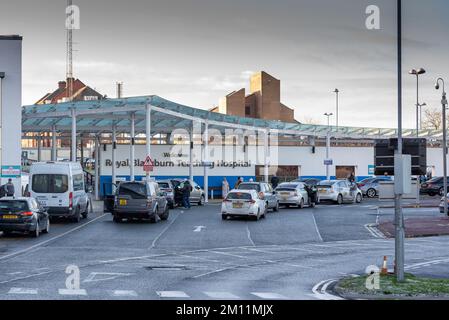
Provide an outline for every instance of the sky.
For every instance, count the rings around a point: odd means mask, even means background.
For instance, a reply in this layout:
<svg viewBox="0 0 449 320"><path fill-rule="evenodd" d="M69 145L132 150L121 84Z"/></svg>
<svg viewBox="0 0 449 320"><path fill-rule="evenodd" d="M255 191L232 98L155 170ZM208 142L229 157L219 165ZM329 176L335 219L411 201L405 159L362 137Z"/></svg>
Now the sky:
<svg viewBox="0 0 449 320"><path fill-rule="evenodd" d="M72 0L81 10L80 30L74 30L74 75L103 94L115 97L115 82L124 81L124 96L133 96L154 94L179 103L208 110L218 104L220 97L244 87L248 89L250 73L262 70L281 80L281 98L283 103L295 110L295 118L300 121L311 119L318 123L326 123L325 112L336 112L334 88L340 89L339 125L394 128L397 124L396 1L387 0L167 0ZM66 37L65 22L66 0L1 0L0 5L0 34L19 34L23 36L23 104L32 104L45 94L57 89L57 82L65 78ZM416 78L408 74L408 69L422 67L428 72L420 78L420 103L426 102L430 108L440 108L441 93L434 89L435 78L442 76L449 80L449 20L447 16L449 0L403 0L404 128L415 128ZM365 11L368 5L377 5L380 9L380 30L368 30L365 25L367 17Z"/></svg>

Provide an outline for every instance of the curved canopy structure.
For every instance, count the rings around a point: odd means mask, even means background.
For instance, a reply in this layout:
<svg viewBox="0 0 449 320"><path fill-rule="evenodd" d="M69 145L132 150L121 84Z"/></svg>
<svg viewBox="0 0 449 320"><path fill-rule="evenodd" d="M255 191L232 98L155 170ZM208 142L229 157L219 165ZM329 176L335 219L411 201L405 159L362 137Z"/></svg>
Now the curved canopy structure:
<svg viewBox="0 0 449 320"><path fill-rule="evenodd" d="M76 127L77 133L95 133L110 132L114 124L117 131L128 132L131 125L130 113L135 113L135 127L136 133L145 133L146 124L145 122L147 105L151 107L151 131L157 133L169 133L178 128L189 128L191 121L208 122L209 127L220 130L227 128L234 128L246 130L262 130L280 134L323 137L330 131L334 137L361 139L391 138L397 136L397 129L352 127L330 127L323 125L314 125L248 118L226 115L178 104L154 95L119 99L108 99L97 101L85 101L43 105L24 106L22 112L22 132L50 132L55 129L59 132L70 132L72 128L72 117L76 116ZM425 130L419 133L420 137L438 139L442 138L442 132ZM403 137L416 137L416 130L403 130Z"/></svg>

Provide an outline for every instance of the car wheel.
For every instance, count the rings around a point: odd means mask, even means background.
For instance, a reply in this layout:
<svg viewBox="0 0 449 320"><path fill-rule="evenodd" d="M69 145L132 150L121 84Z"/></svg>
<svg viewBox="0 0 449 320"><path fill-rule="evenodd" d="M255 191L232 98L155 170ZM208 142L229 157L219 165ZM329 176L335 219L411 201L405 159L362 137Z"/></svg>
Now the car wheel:
<svg viewBox="0 0 449 320"><path fill-rule="evenodd" d="M435 196L435 193L431 192L429 192L428 195L432 197Z"/></svg>
<svg viewBox="0 0 449 320"><path fill-rule="evenodd" d="M304 207L304 199L301 199L300 204L298 206L299 209L303 209Z"/></svg>
<svg viewBox="0 0 449 320"><path fill-rule="evenodd" d="M279 210L279 202L276 202L276 205L273 209L274 212L278 212Z"/></svg>
<svg viewBox="0 0 449 320"><path fill-rule="evenodd" d="M366 195L367 193L368 198L374 198L376 195L376 190L371 188L369 190L368 188Z"/></svg>
<svg viewBox="0 0 449 320"><path fill-rule="evenodd" d="M117 223L121 223L122 221L122 219L118 217L114 216L113 218L113 222Z"/></svg>
<svg viewBox="0 0 449 320"><path fill-rule="evenodd" d="M161 215L161 220L165 221L168 220L169 216L169 207L167 206L162 216Z"/></svg>
<svg viewBox="0 0 449 320"><path fill-rule="evenodd" d="M47 223L46 228L42 231L44 234L48 234L50 231L50 221L51 220L47 219Z"/></svg>
<svg viewBox="0 0 449 320"><path fill-rule="evenodd" d="M228 216L224 214L222 214L222 220L227 220L228 218Z"/></svg>
<svg viewBox="0 0 449 320"><path fill-rule="evenodd" d="M38 222L36 222L36 226L34 227L36 227L35 231L31 232L31 236L35 238L38 238L40 234L40 227Z"/></svg>
<svg viewBox="0 0 449 320"><path fill-rule="evenodd" d="M438 193L440 196L444 196L444 189L445 188L441 187L438 192Z"/></svg>
<svg viewBox="0 0 449 320"><path fill-rule="evenodd" d="M343 203L343 197L340 193L337 198L337 204L340 205Z"/></svg>
<svg viewBox="0 0 449 320"><path fill-rule="evenodd" d="M356 203L361 203L362 201L362 196L359 192L356 196Z"/></svg>
<svg viewBox="0 0 449 320"><path fill-rule="evenodd" d="M74 217L73 218L73 222L78 223L81 221L81 216L80 209L81 208L77 207L76 213Z"/></svg>
<svg viewBox="0 0 449 320"><path fill-rule="evenodd" d="M203 206L205 201L204 195L203 194L200 198L200 201L198 203L199 206Z"/></svg>
<svg viewBox="0 0 449 320"><path fill-rule="evenodd" d="M158 222L160 220L158 214L156 213L154 214L150 217L149 222L153 224ZM154 212L157 212L157 208L156 211Z"/></svg>
<svg viewBox="0 0 449 320"><path fill-rule="evenodd" d="M84 212L82 214L82 218L85 219L88 217L89 209L89 201L86 206L86 208Z"/></svg>

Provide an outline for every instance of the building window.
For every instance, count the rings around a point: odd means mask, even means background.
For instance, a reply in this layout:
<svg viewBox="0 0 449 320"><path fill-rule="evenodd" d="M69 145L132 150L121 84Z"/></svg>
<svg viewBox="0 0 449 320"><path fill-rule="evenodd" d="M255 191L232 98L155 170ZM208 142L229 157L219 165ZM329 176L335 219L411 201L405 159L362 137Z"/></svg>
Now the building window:
<svg viewBox="0 0 449 320"><path fill-rule="evenodd" d="M245 115L247 116L251 115L251 107L250 106L246 106L245 109Z"/></svg>

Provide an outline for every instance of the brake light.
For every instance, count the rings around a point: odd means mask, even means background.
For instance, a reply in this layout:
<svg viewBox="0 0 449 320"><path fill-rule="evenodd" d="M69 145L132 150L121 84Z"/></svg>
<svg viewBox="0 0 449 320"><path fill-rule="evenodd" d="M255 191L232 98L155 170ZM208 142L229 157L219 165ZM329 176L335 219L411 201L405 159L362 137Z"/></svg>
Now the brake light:
<svg viewBox="0 0 449 320"><path fill-rule="evenodd" d="M255 204L257 202L253 199L251 200L245 201L251 204Z"/></svg>
<svg viewBox="0 0 449 320"><path fill-rule="evenodd" d="M27 216L33 216L33 212L29 211L27 212L20 213L22 214L20 215Z"/></svg>
<svg viewBox="0 0 449 320"><path fill-rule="evenodd" d="M357 187L362 187L366 185L362 183L357 185L359 186Z"/></svg>
<svg viewBox="0 0 449 320"><path fill-rule="evenodd" d="M73 206L73 194L71 191L69 194L69 208L72 208Z"/></svg>
<svg viewBox="0 0 449 320"><path fill-rule="evenodd" d="M173 192L173 190L171 189L166 189L166 192Z"/></svg>
<svg viewBox="0 0 449 320"><path fill-rule="evenodd" d="M298 195L298 193L296 192L294 192L294 196L297 197Z"/></svg>
<svg viewBox="0 0 449 320"><path fill-rule="evenodd" d="M151 207L152 203L152 201L153 200L149 199L147 201L147 207Z"/></svg>
<svg viewBox="0 0 449 320"><path fill-rule="evenodd" d="M224 199L223 202L232 202L232 201L228 199Z"/></svg>

